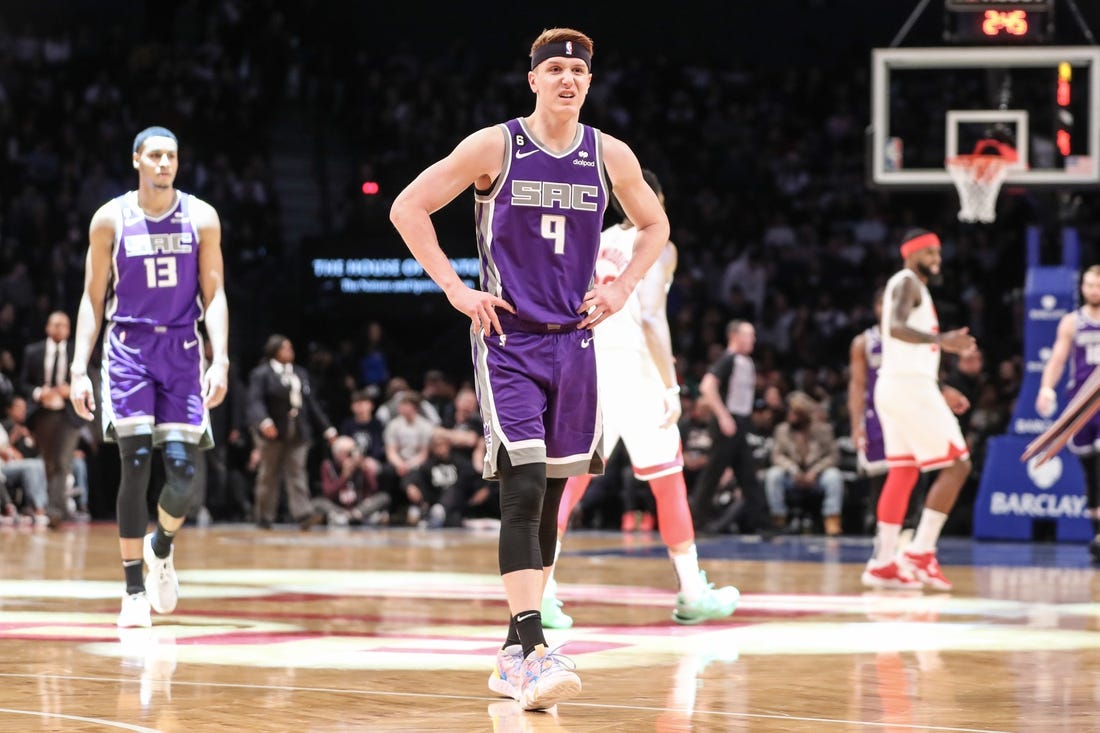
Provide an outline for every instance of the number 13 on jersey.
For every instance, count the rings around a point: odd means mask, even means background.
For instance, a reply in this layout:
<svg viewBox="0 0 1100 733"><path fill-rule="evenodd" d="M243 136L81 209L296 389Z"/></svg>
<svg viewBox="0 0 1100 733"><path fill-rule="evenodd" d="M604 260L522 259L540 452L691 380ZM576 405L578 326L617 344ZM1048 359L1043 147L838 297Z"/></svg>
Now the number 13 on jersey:
<svg viewBox="0 0 1100 733"><path fill-rule="evenodd" d="M175 287L178 282L176 258L172 256L162 256L158 257L145 257L144 262L147 278L147 285L150 289Z"/></svg>

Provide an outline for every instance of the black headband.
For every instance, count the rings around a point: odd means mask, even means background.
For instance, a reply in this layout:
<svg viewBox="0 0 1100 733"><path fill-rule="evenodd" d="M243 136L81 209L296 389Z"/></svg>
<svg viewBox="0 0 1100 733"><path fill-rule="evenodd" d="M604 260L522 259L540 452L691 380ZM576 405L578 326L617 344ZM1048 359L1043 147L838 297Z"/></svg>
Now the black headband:
<svg viewBox="0 0 1100 733"><path fill-rule="evenodd" d="M538 48L532 53L531 70L535 68L543 61L549 58L557 57L577 58L583 60L591 73L591 56L585 47L572 41L560 41L548 43Z"/></svg>

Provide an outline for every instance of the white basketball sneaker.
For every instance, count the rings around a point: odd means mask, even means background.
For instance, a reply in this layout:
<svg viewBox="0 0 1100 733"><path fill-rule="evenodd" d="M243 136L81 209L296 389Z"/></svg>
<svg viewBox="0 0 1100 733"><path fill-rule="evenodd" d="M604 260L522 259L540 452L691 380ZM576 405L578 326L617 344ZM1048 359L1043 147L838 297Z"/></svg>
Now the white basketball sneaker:
<svg viewBox="0 0 1100 733"><path fill-rule="evenodd" d="M148 569L145 579L145 588L149 604L156 613L167 614L175 610L178 601L179 587L178 580L173 564L174 546L166 558L158 558L155 554L152 547L153 533L145 535L143 546L143 556Z"/></svg>
<svg viewBox="0 0 1100 733"><path fill-rule="evenodd" d="M123 595L121 609L117 622L118 628L148 628L152 626L150 603L145 593Z"/></svg>

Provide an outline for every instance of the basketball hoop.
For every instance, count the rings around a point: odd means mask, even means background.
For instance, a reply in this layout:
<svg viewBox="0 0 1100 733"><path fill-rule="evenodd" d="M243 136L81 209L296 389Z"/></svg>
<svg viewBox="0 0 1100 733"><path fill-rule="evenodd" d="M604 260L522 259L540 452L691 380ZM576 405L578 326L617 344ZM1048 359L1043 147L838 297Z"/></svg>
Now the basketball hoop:
<svg viewBox="0 0 1100 733"><path fill-rule="evenodd" d="M945 163L958 191L960 206L958 217L959 221L991 223L996 219L996 201L1001 187L1008 174L1009 165L1017 161L1015 150L1010 146L995 140L980 140L971 154L960 154L947 159ZM988 148L996 149L996 153L980 152Z"/></svg>

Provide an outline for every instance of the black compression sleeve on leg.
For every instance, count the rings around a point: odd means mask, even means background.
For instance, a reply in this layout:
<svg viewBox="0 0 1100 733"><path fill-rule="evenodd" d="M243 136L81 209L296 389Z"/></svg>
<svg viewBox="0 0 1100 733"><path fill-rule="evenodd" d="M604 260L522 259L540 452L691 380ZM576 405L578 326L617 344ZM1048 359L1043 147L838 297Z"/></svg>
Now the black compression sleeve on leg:
<svg viewBox="0 0 1100 733"><path fill-rule="evenodd" d="M548 479L546 483L546 490L544 498L539 531L539 541L541 554L544 564L549 565L554 563L557 539L557 517L562 497L566 483L566 479Z"/></svg>
<svg viewBox="0 0 1100 733"><path fill-rule="evenodd" d="M152 467L152 437L148 435L121 437L118 442L121 462L119 490L116 503L116 510L118 519L119 537L127 539L139 539L145 535L148 522L147 493Z"/></svg>
<svg viewBox="0 0 1100 733"><path fill-rule="evenodd" d="M1087 508L1094 509L1100 508L1100 454L1094 453L1084 454L1078 457L1083 470L1085 479L1085 490L1087 501Z"/></svg>
<svg viewBox="0 0 1100 733"><path fill-rule="evenodd" d="M158 504L167 514L175 518L184 517L190 509L195 477L195 468L198 458L199 449L196 445L175 441L165 443L163 447L165 474L165 484L161 492Z"/></svg>
<svg viewBox="0 0 1100 733"><path fill-rule="evenodd" d="M498 460L500 483L501 522L498 549L499 566L501 574L527 569L543 569L542 556L540 548L540 520L546 488L546 463L536 463L513 466L505 449L501 448Z"/></svg>

